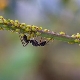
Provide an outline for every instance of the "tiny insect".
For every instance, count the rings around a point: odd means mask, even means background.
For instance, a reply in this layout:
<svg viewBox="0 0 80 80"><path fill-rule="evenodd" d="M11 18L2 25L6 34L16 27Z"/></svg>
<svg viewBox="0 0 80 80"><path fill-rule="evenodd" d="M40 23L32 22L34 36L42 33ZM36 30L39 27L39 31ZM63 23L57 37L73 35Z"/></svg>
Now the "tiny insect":
<svg viewBox="0 0 80 80"><path fill-rule="evenodd" d="M26 35L22 35L24 36L20 36L20 39L24 47L29 43L33 44L32 45L37 47L38 46L44 46L51 40L47 41L41 41L40 39L40 43L36 40L31 39L33 40L28 40Z"/></svg>

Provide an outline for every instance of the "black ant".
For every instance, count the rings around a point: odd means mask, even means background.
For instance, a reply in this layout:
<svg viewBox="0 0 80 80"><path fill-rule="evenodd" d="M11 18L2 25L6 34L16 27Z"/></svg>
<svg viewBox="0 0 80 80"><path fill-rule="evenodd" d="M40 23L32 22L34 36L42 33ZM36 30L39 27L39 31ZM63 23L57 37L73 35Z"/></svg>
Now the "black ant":
<svg viewBox="0 0 80 80"><path fill-rule="evenodd" d="M41 42L40 40L40 44L37 40L28 40L26 35L22 35L24 36L20 36L20 39L24 47L30 42L30 44L31 42L33 46L45 46L49 41L48 42L44 41Z"/></svg>

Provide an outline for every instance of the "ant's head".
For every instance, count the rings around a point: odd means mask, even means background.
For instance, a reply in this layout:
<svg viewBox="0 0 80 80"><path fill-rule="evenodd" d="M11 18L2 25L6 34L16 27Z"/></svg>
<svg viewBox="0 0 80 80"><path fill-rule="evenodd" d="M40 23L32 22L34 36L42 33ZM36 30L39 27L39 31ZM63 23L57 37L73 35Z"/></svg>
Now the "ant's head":
<svg viewBox="0 0 80 80"><path fill-rule="evenodd" d="M47 43L48 42L44 41L40 43L40 46L45 46Z"/></svg>

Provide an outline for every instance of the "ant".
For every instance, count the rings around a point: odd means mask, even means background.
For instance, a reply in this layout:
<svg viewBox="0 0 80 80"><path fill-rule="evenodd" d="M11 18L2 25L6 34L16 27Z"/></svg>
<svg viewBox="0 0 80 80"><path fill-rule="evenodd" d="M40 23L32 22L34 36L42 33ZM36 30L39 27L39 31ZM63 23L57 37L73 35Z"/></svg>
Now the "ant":
<svg viewBox="0 0 80 80"><path fill-rule="evenodd" d="M48 42L44 41L41 42L40 40L40 44L37 40L28 40L26 35L22 35L24 36L20 36L20 39L24 47L29 43L33 44L32 45L37 47L38 46L45 46L49 41Z"/></svg>

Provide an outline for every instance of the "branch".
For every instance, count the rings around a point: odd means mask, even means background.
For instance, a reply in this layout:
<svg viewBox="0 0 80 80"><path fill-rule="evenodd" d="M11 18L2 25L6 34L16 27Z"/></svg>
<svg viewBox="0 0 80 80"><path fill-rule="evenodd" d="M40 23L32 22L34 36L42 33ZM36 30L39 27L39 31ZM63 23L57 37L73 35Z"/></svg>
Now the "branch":
<svg viewBox="0 0 80 80"><path fill-rule="evenodd" d="M75 43L80 44L80 34L79 33L71 35L72 36L67 35L63 32L55 33L57 32L50 31L47 29L42 29L42 27L38 27L33 25L28 25L24 23L20 23L18 20L14 20L16 21L10 19L6 19L1 16L0 17L0 30L5 30L18 33L19 34L26 34L26 33L30 35L30 39L31 38L38 36L39 36L52 39L57 40L64 41L62 42L67 42L71 44Z"/></svg>

